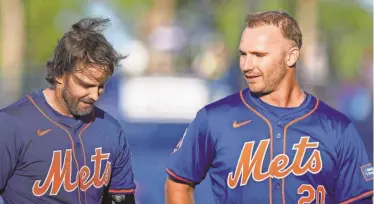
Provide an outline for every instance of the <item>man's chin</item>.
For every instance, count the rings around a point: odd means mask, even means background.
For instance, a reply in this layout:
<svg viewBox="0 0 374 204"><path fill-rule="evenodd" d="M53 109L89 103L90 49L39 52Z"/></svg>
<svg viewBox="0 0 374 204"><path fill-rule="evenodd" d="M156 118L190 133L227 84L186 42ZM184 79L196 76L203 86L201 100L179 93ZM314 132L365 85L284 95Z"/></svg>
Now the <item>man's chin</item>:
<svg viewBox="0 0 374 204"><path fill-rule="evenodd" d="M252 93L259 94L263 93L264 89L261 87L254 85L249 84L249 89Z"/></svg>
<svg viewBox="0 0 374 204"><path fill-rule="evenodd" d="M261 88L257 87L253 87L249 86L249 88L250 92L254 94L255 95L259 96L263 96L268 94L271 93L271 92Z"/></svg>
<svg viewBox="0 0 374 204"><path fill-rule="evenodd" d="M93 106L90 108L86 109L82 109L73 111L73 115L76 116L84 116L90 114L92 112Z"/></svg>

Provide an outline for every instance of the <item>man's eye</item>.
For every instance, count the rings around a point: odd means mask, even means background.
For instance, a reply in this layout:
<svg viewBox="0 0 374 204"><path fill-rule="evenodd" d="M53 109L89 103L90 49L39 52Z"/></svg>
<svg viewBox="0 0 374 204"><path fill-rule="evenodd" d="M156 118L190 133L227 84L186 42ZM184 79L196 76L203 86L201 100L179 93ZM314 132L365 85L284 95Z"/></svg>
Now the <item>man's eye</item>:
<svg viewBox="0 0 374 204"><path fill-rule="evenodd" d="M93 85L85 84L81 84L81 86L85 88L90 88L95 86Z"/></svg>

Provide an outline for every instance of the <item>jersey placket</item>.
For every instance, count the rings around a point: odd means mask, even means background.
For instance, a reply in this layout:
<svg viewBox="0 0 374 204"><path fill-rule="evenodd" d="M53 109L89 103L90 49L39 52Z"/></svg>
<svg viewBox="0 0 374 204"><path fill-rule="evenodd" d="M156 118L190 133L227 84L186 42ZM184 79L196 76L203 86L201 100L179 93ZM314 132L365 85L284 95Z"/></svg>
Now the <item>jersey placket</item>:
<svg viewBox="0 0 374 204"><path fill-rule="evenodd" d="M65 121L60 121L68 130L70 133L72 137L73 146L71 148L73 152L73 157L75 157L78 163L78 166L76 167L77 171L76 172L72 172L71 177L72 175L72 182L76 181L78 184L77 190L80 195L80 199L79 203L82 204L86 204L85 192L81 190L82 183L81 182L81 177L80 172L81 168L85 165L84 162L84 157L85 157L84 153L82 149L82 144L79 138L78 133L81 126L81 123L72 124L68 123L63 122ZM72 165L76 165L74 161Z"/></svg>
<svg viewBox="0 0 374 204"><path fill-rule="evenodd" d="M283 154L284 143L283 136L283 126L282 122L279 118L278 120L274 122L272 120L273 136L273 160L278 155ZM273 189L272 198L273 204L282 204L282 179L278 179L273 177L272 180L272 191ZM274 171L279 171L276 169L272 169L274 175Z"/></svg>
<svg viewBox="0 0 374 204"><path fill-rule="evenodd" d="M81 181L81 177L82 175L80 173L81 168L85 165L84 161L85 153L83 152L82 145L83 145L80 140L78 134L78 130L80 130L76 127L73 127L72 129L74 133L73 137L74 139L75 147L75 151L77 159L78 159L79 167L77 174L78 184L79 182L79 188L78 188L80 195L81 203L86 203L86 199L85 194L81 189L82 184L83 185Z"/></svg>

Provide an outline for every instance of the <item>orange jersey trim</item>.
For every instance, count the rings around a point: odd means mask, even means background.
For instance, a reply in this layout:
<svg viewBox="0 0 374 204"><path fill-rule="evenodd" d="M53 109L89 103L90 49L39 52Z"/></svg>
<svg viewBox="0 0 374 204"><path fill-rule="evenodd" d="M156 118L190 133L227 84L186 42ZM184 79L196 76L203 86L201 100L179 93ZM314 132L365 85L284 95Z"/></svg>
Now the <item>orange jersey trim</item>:
<svg viewBox="0 0 374 204"><path fill-rule="evenodd" d="M31 96L27 95L27 97L30 101L35 107L44 117L57 126L66 132L71 142L72 149L73 155L73 156L77 169L80 169L78 162L76 157L75 150L74 140L73 140L71 135L68 130L58 123L53 120L49 117L47 115L36 103L32 98ZM79 185L79 190L77 191L78 195L79 204L80 202L81 204L80 193L80 187Z"/></svg>
<svg viewBox="0 0 374 204"><path fill-rule="evenodd" d="M135 189L123 189L119 190L115 189L109 189L109 192L112 193L135 193Z"/></svg>
<svg viewBox="0 0 374 204"><path fill-rule="evenodd" d="M74 160L76 165L79 170L80 168L76 157L75 150L75 145L71 135L68 130L50 118L36 103L32 98L31 96L27 95L27 97L30 101L41 114L51 122L66 132L71 142L72 149L73 155ZM86 130L92 123L94 119L94 111L92 111L91 119L89 123L85 125L85 127L80 131L79 136L80 141L82 146L82 150L84 158L84 165L86 165L86 159L83 142L81 138L81 136L82 132ZM79 204L80 202L80 186L78 190L78 194ZM86 196L86 190L84 193L84 198L86 203L87 203Z"/></svg>
<svg viewBox="0 0 374 204"><path fill-rule="evenodd" d="M243 95L243 91L244 90L240 91L240 97L245 106L261 118L266 122L269 128L270 134L270 161L273 160L273 131L272 126L269 120L264 116L257 111L246 102ZM273 178L269 177L269 203L272 204L272 179ZM270 169L270 174L273 175L273 171L274 170Z"/></svg>
<svg viewBox="0 0 374 204"><path fill-rule="evenodd" d="M284 128L283 149L283 154L286 154L286 141L287 129L293 124L304 119L309 116L313 113L315 112L319 105L319 99L315 99L317 100L315 106L311 111L300 117L295 119L292 121L286 124ZM285 198L285 178L283 178L282 181L282 204L284 204L286 203Z"/></svg>
<svg viewBox="0 0 374 204"><path fill-rule="evenodd" d="M87 166L86 161L86 155L83 142L81 136L84 131L91 125L95 117L94 116L94 109L92 109L91 118L90 122L85 125L81 130L79 133L79 136L78 136L81 143L83 156L84 160L84 166ZM87 195L87 191L84 191L85 202L88 203L86 199Z"/></svg>
<svg viewBox="0 0 374 204"><path fill-rule="evenodd" d="M350 199L341 203L342 204L347 204L352 203L361 199L368 196L373 194L373 191L370 191L366 192L356 197Z"/></svg>
<svg viewBox="0 0 374 204"><path fill-rule="evenodd" d="M174 178L181 181L185 182L189 184L193 184L194 183L177 175L169 169L167 167L166 169L167 173Z"/></svg>

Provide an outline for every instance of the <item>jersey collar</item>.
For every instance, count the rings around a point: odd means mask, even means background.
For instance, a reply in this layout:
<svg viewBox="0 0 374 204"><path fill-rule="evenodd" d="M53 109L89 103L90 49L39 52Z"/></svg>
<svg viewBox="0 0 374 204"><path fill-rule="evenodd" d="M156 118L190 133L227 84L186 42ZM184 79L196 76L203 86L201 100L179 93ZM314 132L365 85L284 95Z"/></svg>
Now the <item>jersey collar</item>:
<svg viewBox="0 0 374 204"><path fill-rule="evenodd" d="M273 122L277 122L281 121L285 122L293 120L296 117L308 112L314 108L317 101L315 97L310 94L306 92L307 96L304 101L299 107L293 108L281 108L273 106L269 105L271 104L266 104L262 101L256 96L247 88L247 89L243 90L243 95L244 99L248 104L252 106L258 111L271 121ZM284 111L284 114L278 115L280 114L275 114L270 110L273 109L284 109L279 111Z"/></svg>
<svg viewBox="0 0 374 204"><path fill-rule="evenodd" d="M89 122L91 118L91 114L90 114L76 118L63 115L58 112L51 107L48 103L43 93L43 89L34 92L30 95L36 103L42 110L45 114L53 120L62 124L70 128L78 128L84 124Z"/></svg>

